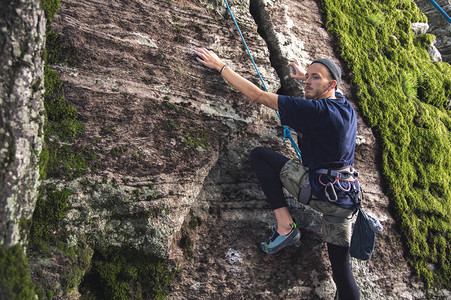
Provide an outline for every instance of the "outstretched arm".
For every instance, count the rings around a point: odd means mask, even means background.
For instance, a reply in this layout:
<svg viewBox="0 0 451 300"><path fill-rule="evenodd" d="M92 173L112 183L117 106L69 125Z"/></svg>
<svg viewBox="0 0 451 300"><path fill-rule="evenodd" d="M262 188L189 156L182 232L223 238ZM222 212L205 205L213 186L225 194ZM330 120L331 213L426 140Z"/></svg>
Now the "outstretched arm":
<svg viewBox="0 0 451 300"><path fill-rule="evenodd" d="M222 70L221 74L223 78L236 88L251 100L262 104L273 109L278 110L278 95L274 93L270 93L262 90L252 83L235 72L223 62L221 60L213 51L208 50L204 48L199 48L194 51L197 56L198 54L197 60L205 66L209 68L217 70L219 72Z"/></svg>

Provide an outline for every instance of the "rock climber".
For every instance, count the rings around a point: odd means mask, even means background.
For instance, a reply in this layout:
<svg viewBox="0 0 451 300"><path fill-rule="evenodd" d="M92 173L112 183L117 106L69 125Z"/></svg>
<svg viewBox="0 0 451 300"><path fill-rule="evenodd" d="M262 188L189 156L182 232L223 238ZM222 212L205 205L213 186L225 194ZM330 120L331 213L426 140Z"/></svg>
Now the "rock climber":
<svg viewBox="0 0 451 300"><path fill-rule="evenodd" d="M298 62L289 64L295 71L289 74L293 78L305 82L305 99L265 92L249 81L236 73L213 52L204 48L199 48L194 51L198 61L206 67L217 70L223 78L251 100L278 111L282 124L290 127L302 136L301 150L302 156L302 163L291 160L283 155L262 147L254 148L250 154L250 162L270 206L274 212L277 224L272 227L273 234L267 242L261 243L260 247L266 253L272 254L297 242L301 234L290 214L283 191L283 187L300 201L323 214L322 225L323 240L326 242L338 299L360 299L359 292L351 268L349 251L352 228L351 218L354 212L354 204L348 192L355 183L355 171L353 167L357 128L357 122L355 112L351 104L337 89L341 79L341 68L331 60L323 58L313 61L304 72Z"/></svg>

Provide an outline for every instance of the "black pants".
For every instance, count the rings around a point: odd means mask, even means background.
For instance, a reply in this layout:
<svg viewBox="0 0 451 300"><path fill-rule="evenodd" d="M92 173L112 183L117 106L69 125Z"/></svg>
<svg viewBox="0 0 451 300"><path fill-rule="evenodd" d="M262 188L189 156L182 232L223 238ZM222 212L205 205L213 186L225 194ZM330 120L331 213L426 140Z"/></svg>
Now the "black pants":
<svg viewBox="0 0 451 300"><path fill-rule="evenodd" d="M256 147L250 153L250 160L251 166L255 173L260 183L262 189L272 210L283 207L286 207L287 205L282 188L282 183L279 175L282 168L289 159L281 154L262 147Z"/></svg>
<svg viewBox="0 0 451 300"><path fill-rule="evenodd" d="M283 185L280 179L280 172L282 168L289 159L281 154L262 147L257 147L252 150L250 154L250 163L259 181L263 191L271 208L274 210L282 207L286 207L287 205L282 189ZM329 257L333 274L333 279L336 284L340 300L348 300L360 299L359 291L352 273L350 262L349 247L345 247L327 243Z"/></svg>

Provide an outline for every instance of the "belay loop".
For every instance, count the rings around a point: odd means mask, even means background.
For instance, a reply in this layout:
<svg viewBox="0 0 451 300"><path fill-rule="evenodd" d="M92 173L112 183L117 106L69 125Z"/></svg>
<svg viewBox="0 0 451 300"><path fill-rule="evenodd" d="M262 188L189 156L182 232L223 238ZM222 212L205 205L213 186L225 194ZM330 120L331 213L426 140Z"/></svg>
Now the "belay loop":
<svg viewBox="0 0 451 300"><path fill-rule="evenodd" d="M241 38L250 58L257 73L263 85L265 91L268 92L268 90L260 73L257 67L248 47L243 36L236 20L227 1L228 0L224 0L225 3L232 19L236 27ZM300 162L302 163L301 152L299 148L294 140L291 135L290 129L287 126L283 125L284 129L284 133L283 146L285 143L286 139L289 139L293 147ZM276 112L277 116L281 119L279 114L277 110Z"/></svg>

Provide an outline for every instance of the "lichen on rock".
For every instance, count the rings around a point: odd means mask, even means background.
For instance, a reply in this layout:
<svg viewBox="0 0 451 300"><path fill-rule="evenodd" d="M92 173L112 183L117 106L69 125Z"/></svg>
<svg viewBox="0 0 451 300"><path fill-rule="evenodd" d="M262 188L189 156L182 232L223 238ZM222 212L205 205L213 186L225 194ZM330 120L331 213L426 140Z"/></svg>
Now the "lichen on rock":
<svg viewBox="0 0 451 300"><path fill-rule="evenodd" d="M18 244L26 245L26 236L19 237L19 219L30 219L36 201L39 175L38 162L43 143L44 108L42 103L43 87L43 67L41 55L45 40L45 18L36 1L13 1L8 4L2 6L1 40L2 44L0 59L0 67L1 71L0 80L1 117L2 127L0 131L0 178L1 182L0 187L0 233L0 244L7 246Z"/></svg>

